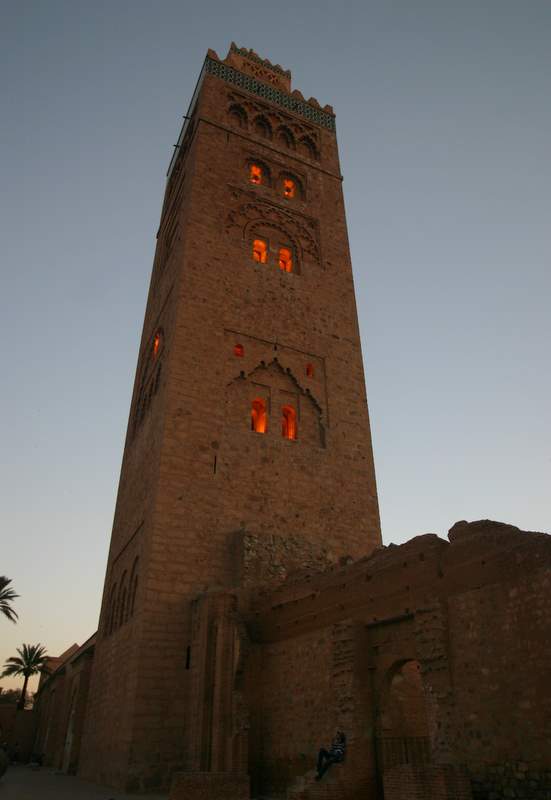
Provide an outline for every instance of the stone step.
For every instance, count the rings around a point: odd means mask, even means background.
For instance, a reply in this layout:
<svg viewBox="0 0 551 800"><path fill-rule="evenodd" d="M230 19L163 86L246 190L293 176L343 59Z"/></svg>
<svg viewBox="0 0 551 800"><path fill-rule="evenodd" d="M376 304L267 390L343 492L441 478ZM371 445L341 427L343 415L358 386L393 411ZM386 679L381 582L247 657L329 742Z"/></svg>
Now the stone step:
<svg viewBox="0 0 551 800"><path fill-rule="evenodd" d="M344 776L338 774L337 768L333 767L333 772L329 771L320 782L315 781L315 770L297 779L293 785L287 791L287 800L341 800L347 794L348 784Z"/></svg>

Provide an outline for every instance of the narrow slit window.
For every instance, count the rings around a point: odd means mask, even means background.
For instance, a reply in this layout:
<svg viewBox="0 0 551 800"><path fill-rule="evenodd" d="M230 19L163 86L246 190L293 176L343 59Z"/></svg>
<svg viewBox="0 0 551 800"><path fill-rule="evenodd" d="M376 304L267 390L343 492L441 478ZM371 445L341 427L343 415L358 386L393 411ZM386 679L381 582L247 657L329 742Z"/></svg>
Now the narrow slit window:
<svg viewBox="0 0 551 800"><path fill-rule="evenodd" d="M261 239L255 239L253 242L252 252L253 260L259 263L267 263L267 254L268 250L266 241Z"/></svg>
<svg viewBox="0 0 551 800"><path fill-rule="evenodd" d="M309 363L308 363L306 367L306 376L310 378L314 377L314 369L313 364Z"/></svg>
<svg viewBox="0 0 551 800"><path fill-rule="evenodd" d="M279 266L281 270L289 273L293 271L293 267L292 252L290 248L284 247L279 248Z"/></svg>
<svg viewBox="0 0 551 800"><path fill-rule="evenodd" d="M296 190L295 183L292 179L284 179L283 183L284 193L285 198L291 198L295 197Z"/></svg>
<svg viewBox="0 0 551 800"><path fill-rule="evenodd" d="M234 355L237 357L243 357L244 355L244 346L241 344L237 343L234 347Z"/></svg>
<svg viewBox="0 0 551 800"><path fill-rule="evenodd" d="M282 406L282 436L287 439L294 440L297 438L297 429L296 412L294 408L289 405Z"/></svg>
<svg viewBox="0 0 551 800"><path fill-rule="evenodd" d="M260 398L256 398L252 403L251 410L251 430L258 433L266 434L267 426L267 415L266 404L264 400Z"/></svg>
<svg viewBox="0 0 551 800"><path fill-rule="evenodd" d="M162 340L162 336L160 331L156 331L153 341L153 345L152 350L153 358L156 358L159 353L161 346Z"/></svg>
<svg viewBox="0 0 551 800"><path fill-rule="evenodd" d="M263 183L263 172L260 166L255 164L251 164L250 167L249 176L250 182L256 185L259 185Z"/></svg>

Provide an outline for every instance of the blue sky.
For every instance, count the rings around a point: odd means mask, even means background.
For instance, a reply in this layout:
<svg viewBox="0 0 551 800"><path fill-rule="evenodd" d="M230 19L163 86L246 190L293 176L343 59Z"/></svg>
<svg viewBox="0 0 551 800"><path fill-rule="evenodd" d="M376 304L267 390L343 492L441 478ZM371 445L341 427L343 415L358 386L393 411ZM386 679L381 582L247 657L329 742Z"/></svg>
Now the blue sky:
<svg viewBox="0 0 551 800"><path fill-rule="evenodd" d="M167 165L208 46L224 57L232 40L292 70L294 87L335 108L368 388L384 541L400 542L425 531L444 533L458 519L494 518L534 530L550 530L551 426L550 396L551 184L551 7L547 2L499 0L430 1L226 3L148 2L24 2L2 4L0 71L2 77L1 174L1 313L3 353L1 502L2 572L11 577L20 596L18 626L1 622L0 662L22 642L43 642L53 655L86 638L96 627L130 398Z"/></svg>

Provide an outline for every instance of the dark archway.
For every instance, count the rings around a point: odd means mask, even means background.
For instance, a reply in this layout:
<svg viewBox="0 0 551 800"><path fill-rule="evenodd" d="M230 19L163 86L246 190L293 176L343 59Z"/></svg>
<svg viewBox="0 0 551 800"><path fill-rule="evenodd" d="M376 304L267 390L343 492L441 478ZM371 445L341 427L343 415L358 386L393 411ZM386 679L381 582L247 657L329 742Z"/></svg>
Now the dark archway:
<svg viewBox="0 0 551 800"><path fill-rule="evenodd" d="M376 724L377 756L379 768L382 772L399 764L421 764L430 762L429 731L426 696L421 674L421 668L418 661L412 659L396 662L389 670L384 681L379 700Z"/></svg>

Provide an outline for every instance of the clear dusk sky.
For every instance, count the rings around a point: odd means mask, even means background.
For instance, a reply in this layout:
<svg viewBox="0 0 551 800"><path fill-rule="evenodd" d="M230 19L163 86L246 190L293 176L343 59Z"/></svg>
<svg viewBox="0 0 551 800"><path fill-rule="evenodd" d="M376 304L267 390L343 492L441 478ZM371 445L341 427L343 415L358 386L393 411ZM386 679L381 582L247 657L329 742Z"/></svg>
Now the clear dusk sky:
<svg viewBox="0 0 551 800"><path fill-rule="evenodd" d="M23 642L43 642L52 655L86 639L96 628L130 399L167 165L208 47L224 58L232 40L293 71L293 86L335 108L371 416L384 541L398 543L424 531L442 534L458 519L494 518L530 530L551 530L551 320L551 5L545 0L411 0L188 2L184 0L2 1L0 10L1 316L2 331L0 573L11 577L18 594L19 625L0 619L0 664Z"/></svg>

